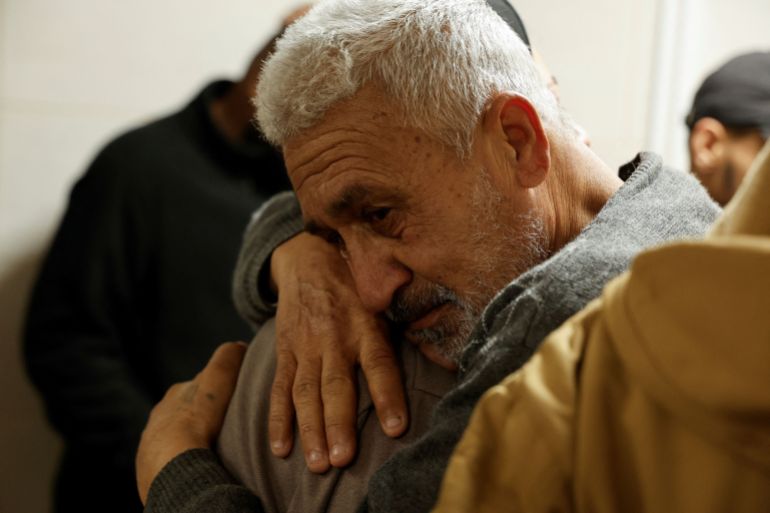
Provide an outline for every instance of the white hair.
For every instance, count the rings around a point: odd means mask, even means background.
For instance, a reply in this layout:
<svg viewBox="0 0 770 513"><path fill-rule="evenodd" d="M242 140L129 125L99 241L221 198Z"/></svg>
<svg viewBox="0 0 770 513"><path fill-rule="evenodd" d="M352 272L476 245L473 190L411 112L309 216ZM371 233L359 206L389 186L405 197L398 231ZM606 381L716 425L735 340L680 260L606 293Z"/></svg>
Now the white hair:
<svg viewBox="0 0 770 513"><path fill-rule="evenodd" d="M275 52L264 65L255 100L260 128L269 141L278 146L319 122L333 105L352 96L370 81L380 87L397 105L405 125L420 130L464 155L470 151L476 125L488 101L497 92L512 91L529 98L546 124L559 125L561 119L557 102L538 73L529 50L514 31L482 0L325 0L313 7L308 14L289 27L277 43Z"/></svg>

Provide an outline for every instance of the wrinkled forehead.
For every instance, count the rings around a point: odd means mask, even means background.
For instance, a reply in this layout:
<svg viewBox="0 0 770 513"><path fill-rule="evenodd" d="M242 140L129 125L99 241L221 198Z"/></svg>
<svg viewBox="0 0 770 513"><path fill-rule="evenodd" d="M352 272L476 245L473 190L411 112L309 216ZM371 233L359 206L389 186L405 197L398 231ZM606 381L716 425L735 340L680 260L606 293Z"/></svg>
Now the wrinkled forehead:
<svg viewBox="0 0 770 513"><path fill-rule="evenodd" d="M333 106L316 125L287 140L283 148L284 157L289 177L295 190L299 193L307 184L316 183L321 176L326 179L345 170L357 169L386 172L386 168L394 166L400 156L416 153L423 139L417 131L404 126L403 118L393 104L373 87L365 87L354 96Z"/></svg>

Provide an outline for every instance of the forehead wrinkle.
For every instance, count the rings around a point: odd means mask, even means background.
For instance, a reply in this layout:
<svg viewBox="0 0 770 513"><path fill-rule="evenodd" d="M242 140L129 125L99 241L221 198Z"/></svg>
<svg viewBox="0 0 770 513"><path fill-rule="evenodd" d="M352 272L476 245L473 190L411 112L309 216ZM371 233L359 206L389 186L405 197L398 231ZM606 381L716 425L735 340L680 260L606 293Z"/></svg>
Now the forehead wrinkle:
<svg viewBox="0 0 770 513"><path fill-rule="evenodd" d="M372 138L376 141L381 140L374 132L358 127L344 127L330 130L317 137L313 137L312 133L307 136L311 140L303 145L304 149L299 156L304 157L296 166L287 162L292 174L299 174L302 178L296 188L298 190L306 181L310 177L323 172L333 164L350 157L356 157L365 158L360 147L365 147L369 149L379 149L375 144L367 144L368 140ZM336 151L343 151L348 146L359 147L354 154L341 157L327 156ZM362 140L350 140L350 137L357 135L362 136ZM307 167L311 168L307 175L303 176L302 171ZM325 141L331 137L330 143ZM316 150L319 145L322 149Z"/></svg>
<svg viewBox="0 0 770 513"><path fill-rule="evenodd" d="M348 161L354 161L354 162L367 159L364 155L354 154L348 154L332 160L328 160L322 168L315 172L310 173L302 179L302 180L296 187L297 194L309 180L312 181L320 175L326 173L330 173L334 176L336 168L341 167L345 171L354 171L360 169L353 164L342 166L342 164Z"/></svg>

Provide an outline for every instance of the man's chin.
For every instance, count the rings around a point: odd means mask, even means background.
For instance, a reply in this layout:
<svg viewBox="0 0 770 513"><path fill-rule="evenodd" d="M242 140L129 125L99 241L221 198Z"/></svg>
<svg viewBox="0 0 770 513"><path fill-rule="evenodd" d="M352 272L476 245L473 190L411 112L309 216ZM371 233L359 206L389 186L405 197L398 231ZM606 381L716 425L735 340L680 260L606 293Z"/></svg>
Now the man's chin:
<svg viewBox="0 0 770 513"><path fill-rule="evenodd" d="M448 334L449 325L444 322L427 328L416 330L407 330L404 334L407 341L411 344L415 345L426 358L432 362L442 367L451 371L456 371L458 367L459 355L462 351L463 344L458 342L466 339L455 332Z"/></svg>
<svg viewBox="0 0 770 513"><path fill-rule="evenodd" d="M430 361L450 371L454 372L458 370L458 366L456 361L437 349L434 343L421 343L418 347L422 354Z"/></svg>
<svg viewBox="0 0 770 513"><path fill-rule="evenodd" d="M432 362L451 371L458 371L460 358L476 323L478 316L474 314L468 309L452 303L447 303L435 309L415 323L410 324L404 332L405 339L418 347L422 354Z"/></svg>

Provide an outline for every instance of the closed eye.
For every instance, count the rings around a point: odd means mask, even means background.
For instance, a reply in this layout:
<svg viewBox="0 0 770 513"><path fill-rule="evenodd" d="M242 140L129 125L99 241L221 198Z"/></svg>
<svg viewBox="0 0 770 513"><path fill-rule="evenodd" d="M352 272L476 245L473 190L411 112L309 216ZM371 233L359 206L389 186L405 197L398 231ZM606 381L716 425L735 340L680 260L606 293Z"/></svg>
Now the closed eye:
<svg viewBox="0 0 770 513"><path fill-rule="evenodd" d="M344 240L338 232L333 230L329 230L324 232L323 237L327 242L337 247L342 251L345 246Z"/></svg>
<svg viewBox="0 0 770 513"><path fill-rule="evenodd" d="M331 244L337 248L342 258L346 260L348 259L348 254L345 242L339 232L332 230L330 230L324 233L324 238L327 242Z"/></svg>
<svg viewBox="0 0 770 513"><path fill-rule="evenodd" d="M374 232L385 237L394 238L398 236L399 228L401 224L399 220L401 216L397 215L399 211L390 207L378 207L376 208L364 209L361 214L362 221L368 225Z"/></svg>
<svg viewBox="0 0 770 513"><path fill-rule="evenodd" d="M372 209L364 211L362 216L365 222L371 223L375 223L383 221L387 218L391 211L391 208L385 207L380 208Z"/></svg>

